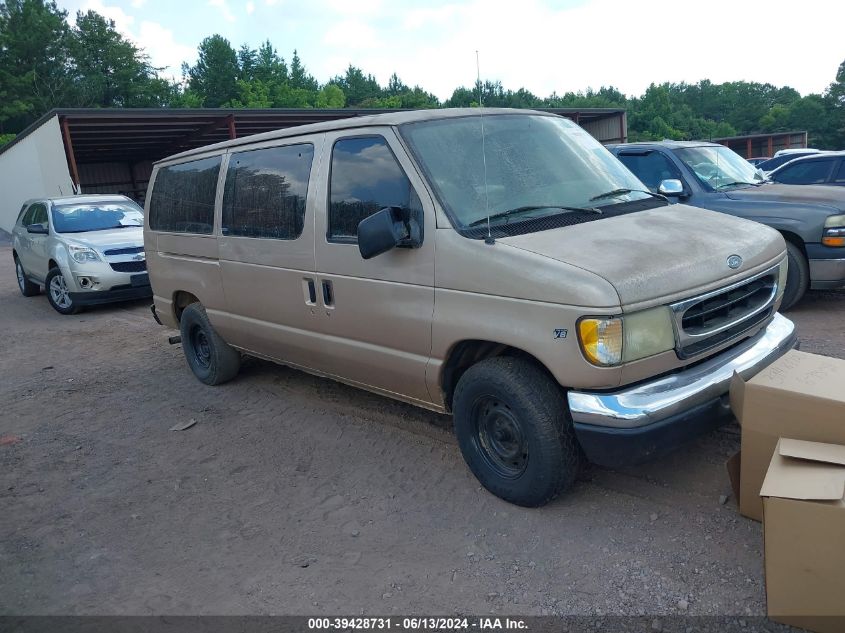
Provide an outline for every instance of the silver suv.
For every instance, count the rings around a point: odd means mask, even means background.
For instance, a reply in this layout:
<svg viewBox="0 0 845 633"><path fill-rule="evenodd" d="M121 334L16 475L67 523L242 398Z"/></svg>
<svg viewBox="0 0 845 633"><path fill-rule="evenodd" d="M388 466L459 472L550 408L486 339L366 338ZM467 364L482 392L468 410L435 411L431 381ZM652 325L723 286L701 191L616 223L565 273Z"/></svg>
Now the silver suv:
<svg viewBox="0 0 845 633"><path fill-rule="evenodd" d="M39 294L40 286L44 286L51 305L61 314L73 314L88 305L148 297L152 295L143 246L143 210L125 195L89 195L60 198L28 200L22 207L13 230L13 254L19 287L23 295L28 297Z"/></svg>

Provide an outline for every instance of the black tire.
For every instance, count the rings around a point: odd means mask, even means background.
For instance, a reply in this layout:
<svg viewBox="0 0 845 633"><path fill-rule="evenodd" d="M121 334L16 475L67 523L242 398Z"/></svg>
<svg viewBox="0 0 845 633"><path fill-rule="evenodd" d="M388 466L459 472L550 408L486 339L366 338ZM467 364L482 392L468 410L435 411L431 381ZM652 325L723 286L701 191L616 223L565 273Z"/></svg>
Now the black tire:
<svg viewBox="0 0 845 633"><path fill-rule="evenodd" d="M537 507L546 504L572 485L583 462L583 455L575 437L563 389L535 363L515 357L497 357L482 361L471 367L460 378L453 397L454 426L460 448L467 465L483 486L496 496L520 506Z"/></svg>
<svg viewBox="0 0 845 633"><path fill-rule="evenodd" d="M800 248L788 241L786 242L788 267L787 277L784 294L780 308L781 311L786 311L795 305L805 294L809 286L809 266L806 258Z"/></svg>
<svg viewBox="0 0 845 633"><path fill-rule="evenodd" d="M40 292L40 286L37 284L32 282L26 277L26 273L16 254L14 256L14 260L16 271L16 276L19 288L24 297L30 297L38 295Z"/></svg>
<svg viewBox="0 0 845 633"><path fill-rule="evenodd" d="M225 342L214 330L202 305L198 303L192 303L182 311L180 324L181 340L182 346L188 365L199 380L208 385L217 385L229 381L239 373L241 360L240 353Z"/></svg>
<svg viewBox="0 0 845 633"><path fill-rule="evenodd" d="M63 315L72 315L77 313L82 309L69 296L66 282L60 269L57 266L49 271L45 280L45 292L51 306L58 312Z"/></svg>

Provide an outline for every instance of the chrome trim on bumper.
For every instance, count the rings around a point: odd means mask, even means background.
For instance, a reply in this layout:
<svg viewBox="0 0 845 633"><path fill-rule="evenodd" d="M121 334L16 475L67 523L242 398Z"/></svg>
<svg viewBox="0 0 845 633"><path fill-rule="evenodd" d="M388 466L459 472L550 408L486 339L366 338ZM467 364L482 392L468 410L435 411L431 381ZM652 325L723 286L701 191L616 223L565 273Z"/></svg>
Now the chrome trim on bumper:
<svg viewBox="0 0 845 633"><path fill-rule="evenodd" d="M568 395L569 407L574 422L616 428L634 428L655 423L726 394L734 372L749 378L794 347L797 341L794 323L776 312L769 324L757 334L720 354L676 373L614 392L596 393L570 391Z"/></svg>

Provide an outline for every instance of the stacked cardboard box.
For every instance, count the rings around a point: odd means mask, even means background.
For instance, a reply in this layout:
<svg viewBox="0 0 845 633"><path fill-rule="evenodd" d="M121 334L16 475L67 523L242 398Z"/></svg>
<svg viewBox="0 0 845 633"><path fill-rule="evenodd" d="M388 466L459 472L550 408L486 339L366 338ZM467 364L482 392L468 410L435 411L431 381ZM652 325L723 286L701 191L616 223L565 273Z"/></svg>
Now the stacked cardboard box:
<svg viewBox="0 0 845 633"><path fill-rule="evenodd" d="M792 351L747 381L735 374L731 387L731 404L742 428L741 452L727 464L742 515L764 522L766 582L769 617L776 620L824 633L845 631L845 361L796 351Z"/></svg>

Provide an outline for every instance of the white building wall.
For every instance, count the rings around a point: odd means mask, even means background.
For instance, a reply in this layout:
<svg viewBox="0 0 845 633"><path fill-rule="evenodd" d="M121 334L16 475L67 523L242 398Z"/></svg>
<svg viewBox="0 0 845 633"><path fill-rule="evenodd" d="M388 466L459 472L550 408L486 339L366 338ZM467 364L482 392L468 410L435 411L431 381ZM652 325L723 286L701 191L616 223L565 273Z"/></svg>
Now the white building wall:
<svg viewBox="0 0 845 633"><path fill-rule="evenodd" d="M24 201L30 198L70 195L74 194L72 182L67 165L58 119L55 115L21 141L0 154L0 229L10 233Z"/></svg>

